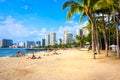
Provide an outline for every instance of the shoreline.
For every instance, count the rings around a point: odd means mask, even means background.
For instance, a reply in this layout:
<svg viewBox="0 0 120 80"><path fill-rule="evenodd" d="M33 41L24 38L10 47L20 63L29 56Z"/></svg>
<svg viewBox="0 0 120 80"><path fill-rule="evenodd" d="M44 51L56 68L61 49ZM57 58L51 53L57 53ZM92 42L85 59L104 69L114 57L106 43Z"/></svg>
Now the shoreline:
<svg viewBox="0 0 120 80"><path fill-rule="evenodd" d="M18 51L20 51L24 53L24 54L28 54L40 52L44 52L46 50L40 50L39 51L37 50L38 51L34 50L30 51L32 50L27 50L24 48L11 48L13 49L10 48L1 48L0 52L1 51L0 55L1 53L0 58L0 59L6 57L8 57L16 55ZM4 49L5 51L7 49L7 54L6 51L4 53ZM8 52L9 52L9 53L8 54Z"/></svg>
<svg viewBox="0 0 120 80"><path fill-rule="evenodd" d="M12 56L14 56L14 55L2 56L2 57L0 57L0 59L10 57L12 58ZM35 55L37 53L37 54L40 54L46 51L34 52ZM25 55L29 55L32 54L33 52L30 52L30 53L25 53ZM16 58L18 58L17 56ZM14 58L14 57L13 58Z"/></svg>

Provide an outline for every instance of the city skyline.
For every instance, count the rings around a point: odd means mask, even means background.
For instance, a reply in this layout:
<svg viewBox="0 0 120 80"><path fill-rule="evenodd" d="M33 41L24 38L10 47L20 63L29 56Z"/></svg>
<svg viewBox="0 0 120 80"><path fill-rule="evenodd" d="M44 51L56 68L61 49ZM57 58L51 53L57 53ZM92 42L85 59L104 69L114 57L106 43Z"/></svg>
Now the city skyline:
<svg viewBox="0 0 120 80"><path fill-rule="evenodd" d="M74 16L68 21L66 21L66 15L68 10L67 9L64 11L62 10L62 6L65 1L63 0L50 0L46 2L47 1L29 0L0 0L0 7L1 11L0 16L0 38L3 39L12 39L16 42L31 40L34 41L40 40L45 38L45 35L51 32L55 32L57 36L57 41L59 38L63 38L63 32L64 30L68 30L73 33L74 36L75 34L76 29L80 28L86 25L87 21L87 18L84 18L82 23L80 25L79 20L79 15L77 14ZM4 7L5 6L7 7Z"/></svg>
<svg viewBox="0 0 120 80"><path fill-rule="evenodd" d="M50 33L45 35L45 39L38 40L36 41L32 41L28 40L23 42L24 41L17 42L19 43L14 43L13 40L9 39L0 39L0 47L9 47L7 46L15 48L19 47L23 47L30 48L43 46L42 47L48 46L52 46L56 44L63 44L72 43L74 41L73 34L67 30L66 30L64 31L63 32L63 36L62 40L61 38L58 40L56 40L56 33L54 32L50 32ZM86 36L89 34L89 31L85 29L77 29L76 31L76 35L81 36L83 35Z"/></svg>

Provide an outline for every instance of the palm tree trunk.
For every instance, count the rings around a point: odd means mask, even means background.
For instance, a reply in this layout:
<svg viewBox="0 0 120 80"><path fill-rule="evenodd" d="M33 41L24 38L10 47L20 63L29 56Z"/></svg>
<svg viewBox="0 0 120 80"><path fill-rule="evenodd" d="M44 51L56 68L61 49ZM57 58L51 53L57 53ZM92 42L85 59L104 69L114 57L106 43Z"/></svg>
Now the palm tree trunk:
<svg viewBox="0 0 120 80"><path fill-rule="evenodd" d="M116 34L117 40L116 38L117 46L117 57L120 58L120 54L119 47L119 35L118 24L116 22Z"/></svg>
<svg viewBox="0 0 120 80"><path fill-rule="evenodd" d="M100 54L100 48L99 37L97 29L96 30L96 46L97 50L96 48L98 54Z"/></svg>
<svg viewBox="0 0 120 80"><path fill-rule="evenodd" d="M108 44L106 34L105 23L104 18L104 14L102 14L103 21L102 19L103 23L102 28L103 28L103 32L104 40L105 44L106 56L108 56Z"/></svg>
<svg viewBox="0 0 120 80"><path fill-rule="evenodd" d="M81 48L81 39L80 41L80 50Z"/></svg>
<svg viewBox="0 0 120 80"><path fill-rule="evenodd" d="M108 21L109 27L108 25L109 29L109 42L108 40L109 44L109 53L110 51L110 40L111 42L110 37L110 15L108 13Z"/></svg>
<svg viewBox="0 0 120 80"><path fill-rule="evenodd" d="M96 41L95 39L96 43L96 50L99 55L100 53L100 45L99 40L98 27L96 21L95 23L95 27L96 39L95 37Z"/></svg>
<svg viewBox="0 0 120 80"><path fill-rule="evenodd" d="M119 31L118 26L119 28L117 20L115 16L115 14L113 15L115 24L116 30L116 37L117 47L116 45L117 49L117 58L120 58L120 54L119 47Z"/></svg>
<svg viewBox="0 0 120 80"><path fill-rule="evenodd" d="M96 57L94 56L95 50L96 52L95 47L95 32L94 34L95 30L95 23L94 19L91 14L88 14L90 20L92 25L92 46L93 58L96 59Z"/></svg>

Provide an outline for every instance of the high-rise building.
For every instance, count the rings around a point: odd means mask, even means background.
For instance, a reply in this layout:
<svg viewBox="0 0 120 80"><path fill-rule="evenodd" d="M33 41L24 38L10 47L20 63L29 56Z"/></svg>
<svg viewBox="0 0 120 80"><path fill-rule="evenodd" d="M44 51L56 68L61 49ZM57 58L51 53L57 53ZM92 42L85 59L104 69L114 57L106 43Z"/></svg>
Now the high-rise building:
<svg viewBox="0 0 120 80"><path fill-rule="evenodd" d="M65 44L73 42L73 34L69 32L65 34Z"/></svg>
<svg viewBox="0 0 120 80"><path fill-rule="evenodd" d="M65 34L68 33L68 30L64 30L63 35L63 39L62 44L65 44Z"/></svg>
<svg viewBox="0 0 120 80"><path fill-rule="evenodd" d="M81 36L83 35L83 33L82 29L77 29L76 31L76 35Z"/></svg>
<svg viewBox="0 0 120 80"><path fill-rule="evenodd" d="M42 39L42 47L46 46L45 45L45 39Z"/></svg>
<svg viewBox="0 0 120 80"><path fill-rule="evenodd" d="M24 48L25 48L25 42L19 42L18 46L19 44L19 47Z"/></svg>
<svg viewBox="0 0 120 80"><path fill-rule="evenodd" d="M58 42L59 45L62 44L62 39L59 39Z"/></svg>
<svg viewBox="0 0 120 80"><path fill-rule="evenodd" d="M41 41L36 41L36 42L35 46L38 47L42 46L41 45Z"/></svg>
<svg viewBox="0 0 120 80"><path fill-rule="evenodd" d="M86 36L90 33L89 32L87 29L83 29L83 35Z"/></svg>
<svg viewBox="0 0 120 80"><path fill-rule="evenodd" d="M27 41L25 45L26 48L34 48L35 46L35 42L33 41Z"/></svg>
<svg viewBox="0 0 120 80"><path fill-rule="evenodd" d="M50 35L50 45L54 45L56 41L56 33L55 32L51 32Z"/></svg>
<svg viewBox="0 0 120 80"><path fill-rule="evenodd" d="M50 34L47 34L45 37L45 46L49 46L50 44Z"/></svg>
<svg viewBox="0 0 120 80"><path fill-rule="evenodd" d="M13 40L9 39L1 39L0 42L0 47L5 48L9 47L13 45Z"/></svg>
<svg viewBox="0 0 120 80"><path fill-rule="evenodd" d="M2 39L0 39L0 49L2 46Z"/></svg>

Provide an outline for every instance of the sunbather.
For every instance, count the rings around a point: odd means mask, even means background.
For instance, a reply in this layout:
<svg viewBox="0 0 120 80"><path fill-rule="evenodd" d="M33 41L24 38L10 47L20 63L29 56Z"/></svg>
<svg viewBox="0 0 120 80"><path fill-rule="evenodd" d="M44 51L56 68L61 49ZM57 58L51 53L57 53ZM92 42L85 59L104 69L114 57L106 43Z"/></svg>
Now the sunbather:
<svg viewBox="0 0 120 80"><path fill-rule="evenodd" d="M16 55L18 57L24 56L26 54L22 53L24 52L18 51Z"/></svg>
<svg viewBox="0 0 120 80"><path fill-rule="evenodd" d="M28 57L29 60L29 58L32 59L41 59L40 55L38 58L33 54L32 57Z"/></svg>

